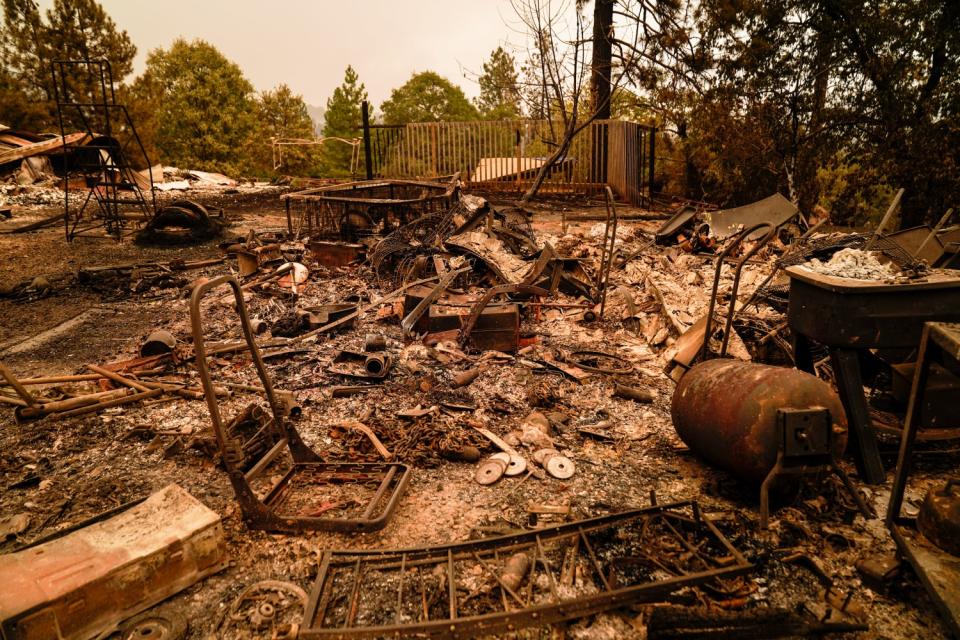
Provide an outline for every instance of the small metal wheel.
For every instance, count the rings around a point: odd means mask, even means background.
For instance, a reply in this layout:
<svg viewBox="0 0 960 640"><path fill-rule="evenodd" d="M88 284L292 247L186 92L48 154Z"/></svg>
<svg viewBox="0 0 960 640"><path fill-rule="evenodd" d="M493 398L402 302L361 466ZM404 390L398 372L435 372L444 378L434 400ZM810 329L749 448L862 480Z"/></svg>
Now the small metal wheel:
<svg viewBox="0 0 960 640"><path fill-rule="evenodd" d="M168 609L160 609L147 611L129 619L120 625L120 639L125 640L181 640L186 637L188 622L183 616L175 615Z"/></svg>

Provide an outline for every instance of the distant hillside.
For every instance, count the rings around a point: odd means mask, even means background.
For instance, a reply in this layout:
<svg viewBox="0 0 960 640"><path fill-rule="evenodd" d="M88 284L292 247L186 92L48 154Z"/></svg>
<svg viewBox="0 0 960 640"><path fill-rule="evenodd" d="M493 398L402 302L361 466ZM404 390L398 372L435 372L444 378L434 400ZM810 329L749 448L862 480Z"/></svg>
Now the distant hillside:
<svg viewBox="0 0 960 640"><path fill-rule="evenodd" d="M321 106L309 105L308 103L307 109L310 116L313 120L316 134L320 135L324 126L325 108Z"/></svg>

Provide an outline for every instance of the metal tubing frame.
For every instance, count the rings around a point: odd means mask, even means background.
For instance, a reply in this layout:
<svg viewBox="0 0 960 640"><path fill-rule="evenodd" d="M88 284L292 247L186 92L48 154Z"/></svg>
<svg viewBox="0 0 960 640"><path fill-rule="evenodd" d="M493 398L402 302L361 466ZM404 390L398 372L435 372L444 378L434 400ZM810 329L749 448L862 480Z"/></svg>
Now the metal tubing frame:
<svg viewBox="0 0 960 640"><path fill-rule="evenodd" d="M701 347L700 355L701 361L707 357L712 332L713 318L720 278L724 261L728 254L748 237L762 228L769 228L766 234L748 251L744 254L736 264L733 284L731 290L731 297L724 334L721 346L720 357L725 357L734 315L736 310L737 295L742 268L751 257L767 244L776 232L776 227L772 223L762 222L741 231L718 255L713 285L711 293L704 331L703 343Z"/></svg>
<svg viewBox="0 0 960 640"><path fill-rule="evenodd" d="M243 298L243 288L233 275L224 275L196 286L191 295L190 312L197 366L218 444L222 454L227 452L226 434L215 389L207 363L200 305L205 294L216 287L227 285L232 289L246 342L266 396L277 431L284 436L247 472L228 461L226 455L222 456L245 519L251 528L284 532L297 532L305 530L326 530L346 532L369 532L383 528L391 516L409 481L410 471L406 465L395 463L327 463L303 441L295 428L283 418L283 413L252 328ZM272 508L300 471L306 474L327 475L329 482L366 482L380 480L380 487L360 518L347 519L278 515ZM283 477L275 483L264 498L258 497L249 483L282 452L284 446L289 449L293 464ZM380 515L374 519L369 517L389 487L394 488Z"/></svg>
<svg viewBox="0 0 960 640"><path fill-rule="evenodd" d="M885 521L897 546L898 551L911 565L933 601L945 624L956 637L960 638L960 598L957 594L960 583L960 559L934 546L917 533L916 519L900 515L908 479L912 471L912 453L920 425L925 392L930 374L931 363L938 358L949 358L960 362L960 343L947 344L952 341L939 322L927 322L924 327L918 353L894 479L891 490Z"/></svg>

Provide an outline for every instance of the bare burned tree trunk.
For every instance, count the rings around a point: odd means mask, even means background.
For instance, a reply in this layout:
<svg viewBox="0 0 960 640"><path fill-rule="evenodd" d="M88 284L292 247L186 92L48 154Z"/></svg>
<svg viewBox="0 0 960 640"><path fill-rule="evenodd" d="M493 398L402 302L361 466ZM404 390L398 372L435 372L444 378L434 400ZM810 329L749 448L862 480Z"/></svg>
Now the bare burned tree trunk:
<svg viewBox="0 0 960 640"><path fill-rule="evenodd" d="M833 38L821 32L818 37L814 76L814 88L810 119L806 139L798 151L796 180L797 198L797 205L806 216L812 214L819 200L821 190L817 170L822 160L821 145L818 140L822 138L823 115L826 104L826 99L830 76L830 69L833 45Z"/></svg>
<svg viewBox="0 0 960 640"><path fill-rule="evenodd" d="M611 82L613 14L614 0L595 0L592 46L591 85L591 99L592 107L597 119L609 119L611 115Z"/></svg>
<svg viewBox="0 0 960 640"><path fill-rule="evenodd" d="M542 63L542 80L550 94L548 114L552 128L554 120L559 120L563 130L554 150L539 168L533 182L521 198L521 203L527 203L534 197L556 164L565 158L576 135L598 118L609 118L611 97L622 83L630 80L641 59L651 58L650 47L655 43L650 26L641 22L640 14L624 10L623 0L596 0L595 23L592 27L582 11L584 3L576 2L574 20L561 16L562 10L547 0L512 0L514 11L535 39L537 59ZM624 27L623 38L614 33L613 16L619 14L626 18L625 23L633 29ZM613 47L617 48L617 66L613 65ZM590 99L585 95L589 86L592 94Z"/></svg>

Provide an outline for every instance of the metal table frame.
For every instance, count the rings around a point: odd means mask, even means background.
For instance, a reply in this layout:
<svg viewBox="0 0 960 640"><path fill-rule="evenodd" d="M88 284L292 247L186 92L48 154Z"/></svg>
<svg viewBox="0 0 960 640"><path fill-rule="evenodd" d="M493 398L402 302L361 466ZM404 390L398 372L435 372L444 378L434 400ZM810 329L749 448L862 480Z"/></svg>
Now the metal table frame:
<svg viewBox="0 0 960 640"><path fill-rule="evenodd" d="M920 344L917 364L914 374L905 426L900 447L897 466L886 517L886 523L897 545L899 552L910 564L925 587L946 624L956 638L960 638L960 557L954 556L936 547L919 533L915 519L900 515L907 482L911 471L913 449L920 424L921 412L932 361L951 359L960 363L960 325L928 321L924 328Z"/></svg>
<svg viewBox="0 0 960 640"><path fill-rule="evenodd" d="M785 271L790 277L790 298L788 321L795 340L795 361L799 369L815 374L809 341L814 340L828 346L839 394L850 424L850 438L858 471L863 481L869 484L882 484L886 478L864 392L858 350L874 348L914 349L926 321L960 322L960 278L946 274L934 274L922 280L896 284L848 279L819 274L802 266L790 266Z"/></svg>

